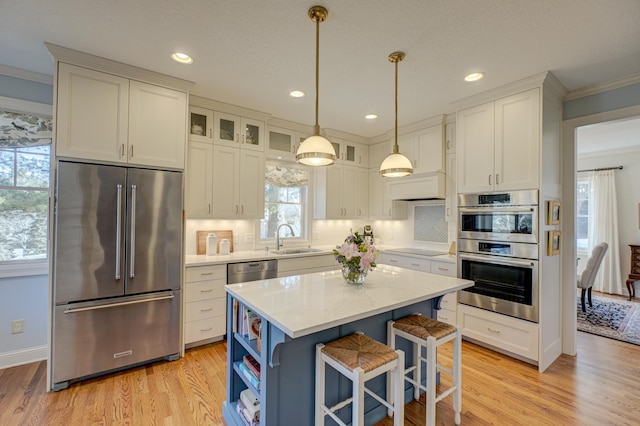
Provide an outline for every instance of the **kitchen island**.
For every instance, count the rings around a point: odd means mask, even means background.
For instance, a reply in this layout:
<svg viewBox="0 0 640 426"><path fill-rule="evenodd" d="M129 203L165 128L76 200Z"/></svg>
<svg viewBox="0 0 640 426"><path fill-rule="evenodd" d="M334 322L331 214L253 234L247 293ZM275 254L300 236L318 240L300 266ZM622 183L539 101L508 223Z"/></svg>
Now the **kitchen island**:
<svg viewBox="0 0 640 426"><path fill-rule="evenodd" d="M260 425L312 425L314 412L315 344L322 342L328 342L359 331L381 342L386 342L386 321L419 312L432 318L442 296L473 285L472 281L384 265L380 265L369 274L363 286L346 285L339 270L235 284L226 286L228 319L227 324L227 399L223 405L223 415L227 425L243 425L242 421L235 411L242 390L249 388L258 398L261 406ZM328 405L345 398L350 392L350 383L336 372L328 368L326 383ZM243 334L243 311L249 309L260 319L260 337L251 339ZM372 425L386 416L386 409L371 397L365 400L365 422ZM260 363L259 382L250 380L241 369L244 355L251 355ZM385 386L383 378L371 380L367 385L375 392L384 392ZM350 417L350 407L345 407L338 415L345 420ZM407 402L411 399L412 393L410 389L405 392Z"/></svg>

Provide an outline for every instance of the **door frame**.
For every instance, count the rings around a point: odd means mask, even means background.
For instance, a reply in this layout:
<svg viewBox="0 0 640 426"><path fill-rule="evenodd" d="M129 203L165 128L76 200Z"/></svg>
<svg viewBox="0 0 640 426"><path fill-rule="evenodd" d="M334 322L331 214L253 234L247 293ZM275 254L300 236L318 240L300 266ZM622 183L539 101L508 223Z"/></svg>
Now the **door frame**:
<svg viewBox="0 0 640 426"><path fill-rule="evenodd" d="M576 195L577 150L576 131L578 127L640 116L640 105L564 120L562 124L562 196L564 207L562 211L563 234L562 239L562 290L562 352L569 355L577 355L577 315L575 303L577 293L576 278L576 271L577 253L575 241Z"/></svg>

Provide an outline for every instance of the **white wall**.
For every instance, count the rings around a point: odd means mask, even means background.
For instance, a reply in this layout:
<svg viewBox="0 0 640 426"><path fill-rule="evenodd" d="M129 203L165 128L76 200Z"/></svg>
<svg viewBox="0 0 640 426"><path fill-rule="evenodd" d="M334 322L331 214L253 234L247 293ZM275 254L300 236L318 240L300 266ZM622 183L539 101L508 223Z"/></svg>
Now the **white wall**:
<svg viewBox="0 0 640 426"><path fill-rule="evenodd" d="M630 270L630 253L629 244L640 244L639 210L640 196L640 157L640 150L600 154L596 156L580 156L577 160L577 170L597 168L610 167L621 165L625 168L615 172L616 182L616 192L618 204L619 249L620 257L620 272L624 281ZM587 253L578 253L582 264L586 258ZM627 290L623 281L622 288Z"/></svg>
<svg viewBox="0 0 640 426"><path fill-rule="evenodd" d="M48 275L32 276L0 279L0 369L15 365L46 359L47 351ZM19 334L11 334L11 324L12 320L24 320L24 332Z"/></svg>

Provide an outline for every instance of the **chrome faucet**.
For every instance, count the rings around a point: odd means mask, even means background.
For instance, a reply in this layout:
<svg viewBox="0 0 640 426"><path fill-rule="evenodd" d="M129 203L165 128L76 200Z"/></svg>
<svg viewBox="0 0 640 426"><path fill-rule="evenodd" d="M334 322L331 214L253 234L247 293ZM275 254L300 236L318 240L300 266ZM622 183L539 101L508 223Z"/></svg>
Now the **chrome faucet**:
<svg viewBox="0 0 640 426"><path fill-rule="evenodd" d="M295 234L293 228L288 224L284 223L280 225L279 225L276 232L276 250L280 250L281 245L280 240L280 229L284 226L288 227L290 229L292 238Z"/></svg>

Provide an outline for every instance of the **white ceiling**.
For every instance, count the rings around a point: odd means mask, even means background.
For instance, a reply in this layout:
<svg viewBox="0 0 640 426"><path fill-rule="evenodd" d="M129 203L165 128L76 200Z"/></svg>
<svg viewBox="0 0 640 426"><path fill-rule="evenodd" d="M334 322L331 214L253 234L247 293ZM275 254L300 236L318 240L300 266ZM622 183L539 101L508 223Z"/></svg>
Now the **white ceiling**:
<svg viewBox="0 0 640 426"><path fill-rule="evenodd" d="M314 122L315 25L306 14L315 3L326 6L330 15L320 28L320 126L372 138L394 128L394 68L387 58L392 51L406 51L406 59L399 64L399 126L454 110L450 102L545 71L552 71L570 91L640 73L640 0L353 0L347 1L231 0L0 0L0 64L51 75L54 63L44 45L45 41L196 82L192 94L268 113L272 116L310 125ZM196 61L189 67L172 62L168 55L177 50L191 54ZM463 76L472 71L484 71L488 77L476 83L464 83ZM291 89L304 90L308 96L297 100L287 96ZM381 118L367 123L363 115L374 112Z"/></svg>
<svg viewBox="0 0 640 426"><path fill-rule="evenodd" d="M577 128L577 156L602 153L606 151L610 153L636 150L640 149L640 117L629 119L625 119L606 122Z"/></svg>

